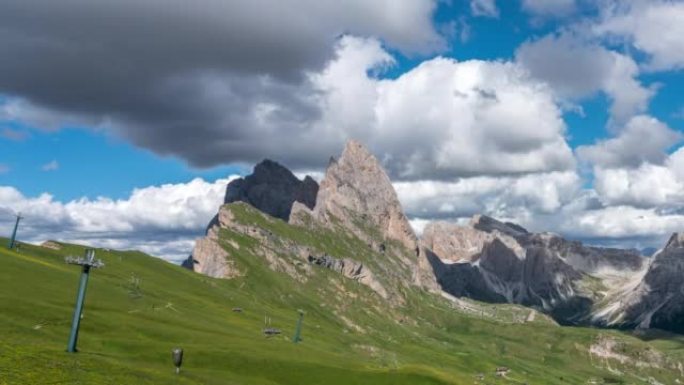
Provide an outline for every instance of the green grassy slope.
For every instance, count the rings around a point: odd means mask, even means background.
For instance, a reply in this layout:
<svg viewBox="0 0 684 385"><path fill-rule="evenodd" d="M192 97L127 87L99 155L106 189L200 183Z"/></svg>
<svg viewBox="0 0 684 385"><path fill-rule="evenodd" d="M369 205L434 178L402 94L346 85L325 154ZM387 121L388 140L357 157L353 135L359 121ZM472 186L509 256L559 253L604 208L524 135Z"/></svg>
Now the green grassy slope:
<svg viewBox="0 0 684 385"><path fill-rule="evenodd" d="M82 255L83 247L66 244L60 251L22 244L21 253L0 249L0 384L413 384L582 384L593 378L600 383L647 383L650 376L665 384L674 384L679 372L671 367L684 358L682 340L669 336L646 342L621 332L579 328L560 328L540 317L532 323L511 322L507 317L520 309L503 305L494 317L459 311L445 300L413 288L403 288L406 306L390 308L369 288L325 269L301 265L302 271L308 271L305 282L268 268L263 259L254 255L256 240L224 230L221 236L239 247L225 245L245 275L228 281L205 277L141 253L96 250L107 266L91 273L77 355L65 352L80 268L63 263L64 255ZM237 219L260 226L281 237L297 238L298 242L318 242L340 254L356 254L360 259L373 257L356 243L336 240L334 233L312 235L281 221L269 219L243 205ZM643 367L588 355L589 347L599 335L617 340L621 354L660 367ZM187 352L181 375L175 375L169 351L179 345ZM299 308L306 311L301 344L291 342ZM283 330L280 336L265 338L262 332L267 317L271 326ZM508 378L496 378L493 371L498 365L512 368ZM231 311L235 306L244 309L241 313ZM475 378L484 372L484 382Z"/></svg>

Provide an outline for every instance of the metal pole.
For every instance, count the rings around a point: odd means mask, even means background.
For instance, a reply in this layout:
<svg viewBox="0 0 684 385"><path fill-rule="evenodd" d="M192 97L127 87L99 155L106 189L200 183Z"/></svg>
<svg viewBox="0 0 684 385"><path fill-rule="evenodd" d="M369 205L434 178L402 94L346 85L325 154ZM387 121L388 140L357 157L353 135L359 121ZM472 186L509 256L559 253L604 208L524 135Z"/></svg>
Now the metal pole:
<svg viewBox="0 0 684 385"><path fill-rule="evenodd" d="M17 232L19 223L22 218L20 214L19 213L16 217L16 220L12 235L10 239L10 241L8 247L10 250L14 248L16 237Z"/></svg>
<svg viewBox="0 0 684 385"><path fill-rule="evenodd" d="M293 343L297 343L301 341L301 332L304 313L304 312L300 310L299 313L299 318L297 322L296 329L293 339Z"/></svg>
<svg viewBox="0 0 684 385"><path fill-rule="evenodd" d="M80 323L85 297L87 284L91 265L83 265L83 268L78 291L76 303L73 316L71 331L68 344L67 352L73 353L78 352L76 348Z"/></svg>

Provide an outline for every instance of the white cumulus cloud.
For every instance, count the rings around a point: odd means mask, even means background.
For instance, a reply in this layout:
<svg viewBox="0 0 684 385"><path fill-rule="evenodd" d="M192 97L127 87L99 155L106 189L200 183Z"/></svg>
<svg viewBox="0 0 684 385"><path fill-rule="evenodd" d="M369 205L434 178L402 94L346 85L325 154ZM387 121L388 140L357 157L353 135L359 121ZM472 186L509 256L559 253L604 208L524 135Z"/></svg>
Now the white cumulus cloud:
<svg viewBox="0 0 684 385"><path fill-rule="evenodd" d="M638 79L639 67L631 57L609 50L598 44L569 33L558 35L549 35L540 39L526 42L518 48L516 55L517 61L527 68L533 76L550 84L555 93L561 98L572 102L591 97L598 92L603 92L612 100L611 115L616 124L623 124L631 117L646 110L649 102L655 91L642 85Z"/></svg>
<svg viewBox="0 0 684 385"><path fill-rule="evenodd" d="M186 257L191 250L194 239L202 235L206 226L223 201L226 185L232 177L209 182L197 178L187 183L169 184L136 189L125 199L112 199L104 197L93 199L84 198L65 202L56 201L49 193L28 198L15 188L6 186L0 187L0 229L7 234L13 224L12 220L14 212L21 212L24 219L19 230L19 240L36 243L51 239L72 242L81 242L95 246L118 248L135 248L169 260L177 261Z"/></svg>
<svg viewBox="0 0 684 385"><path fill-rule="evenodd" d="M530 78L525 69L513 62L472 60L462 62L441 57L425 61L396 79L376 79L368 73L392 63L392 59L375 40L346 37L340 41L337 57L324 71L312 77L316 88L323 92L323 113L315 131L326 141L341 141L345 138L357 138L368 144L376 155L383 160L393 176L404 179L447 178L477 174L521 173L566 170L574 168L574 158L565 140L566 127L551 90L542 83Z"/></svg>
<svg viewBox="0 0 684 385"><path fill-rule="evenodd" d="M629 1L616 1L608 2L609 6L605 7L602 21L594 27L596 33L600 35L626 42L649 56L648 68L652 70L684 69L684 22L684 3L680 1L662 0L631 0Z"/></svg>
<svg viewBox="0 0 684 385"><path fill-rule="evenodd" d="M568 204L578 195L581 188L581 178L573 171L541 173L520 176L496 177L475 177L461 178L453 182L435 181L395 182L394 186L408 216L415 218L456 220L476 214L483 213L504 219L512 219L522 222L528 221L535 215L555 213Z"/></svg>
<svg viewBox="0 0 684 385"><path fill-rule="evenodd" d="M636 167L644 163L661 164L667 157L666 151L680 142L684 137L680 132L673 130L657 119L646 115L640 115L632 118L615 138L599 141L595 144L578 147L576 151L581 159L602 168L622 168Z"/></svg>
<svg viewBox="0 0 684 385"><path fill-rule="evenodd" d="M638 208L631 206L612 206L596 210L591 210L564 217L559 230L568 235L579 238L594 238L613 239L618 242L622 241L623 247L625 240L632 240L631 245L645 247L662 247L668 236L674 232L681 232L684 227L684 214L663 214L654 209Z"/></svg>
<svg viewBox="0 0 684 385"><path fill-rule="evenodd" d="M599 166L595 168L595 188L605 203L609 205L629 205L637 207L657 208L669 212L681 211L682 215L684 213L681 209L684 205L684 147L680 147L676 152L666 157L662 164L642 163L638 168L603 168Z"/></svg>

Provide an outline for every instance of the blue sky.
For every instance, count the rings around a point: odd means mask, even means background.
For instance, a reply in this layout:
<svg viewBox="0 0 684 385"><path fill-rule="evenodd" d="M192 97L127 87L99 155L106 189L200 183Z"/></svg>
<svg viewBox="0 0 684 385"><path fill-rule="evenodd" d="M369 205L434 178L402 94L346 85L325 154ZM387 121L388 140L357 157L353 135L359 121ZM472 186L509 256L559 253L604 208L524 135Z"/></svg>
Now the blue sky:
<svg viewBox="0 0 684 385"><path fill-rule="evenodd" d="M335 155L348 137L363 140L385 163L392 178L402 185L420 184L430 192L419 198L399 188L399 194L415 224L434 218L457 220L482 211L539 229L546 227L573 237L629 245L659 242L665 233L684 223L684 218L672 215L684 195L678 154L684 129L684 57L677 16L684 13L684 3L673 1L592 2L581 0L412 0L400 5L392 2L392 20L383 2L322 3L308 19L305 0L270 4L271 13L255 13L251 3L208 4L185 15L181 2L168 4L169 14L158 20L137 5L116 5L112 11L84 1L61 7L50 3L29 5L19 2L6 9L0 39L7 62L0 66L0 186L6 187L5 217L16 207L40 211L38 197L47 192L51 207L60 207L71 226L53 228L69 237L105 241L106 236L90 234L86 224L72 225L90 214L70 212L70 202L131 201L134 189L154 192L159 185L173 185L179 195L197 177L212 187L217 179L248 172L257 160L270 156L299 172L322 172L329 155ZM614 221L618 211L652 215L649 226L607 230L588 220ZM406 104L404 112L430 98L434 111L422 117L424 109L405 117L391 106ZM114 26L91 23L109 12L130 16ZM639 186L645 175L660 178L649 183L661 189L650 197ZM500 186L473 196L462 192L463 186ZM469 94L465 105L438 95ZM500 94L531 99L506 105ZM545 192L526 190L527 183L549 185ZM502 106L495 110L485 106L488 94ZM467 154L467 147L477 147L482 159ZM195 230L180 225L186 238L201 231ZM454 90L437 90L446 81L453 81ZM31 235L36 240L47 235L36 227ZM472 83L472 95L458 85ZM84 30L73 35L72 25L80 25ZM197 223L212 213L202 211Z"/></svg>
<svg viewBox="0 0 684 385"><path fill-rule="evenodd" d="M0 151L3 155L3 162L11 169L0 177L2 184L14 186L27 195L34 196L47 191L59 200L67 201L84 197L94 198L104 196L117 199L127 197L135 187L185 182L196 177L212 180L226 177L233 174L243 174L250 170L242 165L230 165L207 168L196 168L188 166L183 160L170 156L159 156L146 149L141 149L104 132L98 132L83 128L69 128L54 132L44 132L26 127L20 124L9 124L2 126L29 132L27 139L13 140L4 139L0 141ZM44 166L54 161L58 163L57 169L45 171Z"/></svg>

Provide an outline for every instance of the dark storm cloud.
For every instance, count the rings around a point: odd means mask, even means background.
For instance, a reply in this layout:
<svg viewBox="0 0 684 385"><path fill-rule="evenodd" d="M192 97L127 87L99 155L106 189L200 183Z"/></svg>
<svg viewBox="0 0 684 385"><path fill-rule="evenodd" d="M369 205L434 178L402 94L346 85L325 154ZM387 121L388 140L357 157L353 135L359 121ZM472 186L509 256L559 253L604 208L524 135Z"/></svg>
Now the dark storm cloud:
<svg viewBox="0 0 684 385"><path fill-rule="evenodd" d="M234 1L201 0L196 2L148 0L97 2L81 0L61 1L5 0L0 5L0 94L25 100L41 109L83 118L87 121L109 121L118 134L158 153L179 156L196 165L205 166L234 161L252 161L271 153L263 139L268 130L253 131L254 119L267 113L270 120L280 122L276 129L292 140L300 140L302 136L311 137L304 123L318 117L318 106L310 100L313 91L307 88L305 72L318 70L331 58L336 38L347 32L378 37L388 45L409 54L429 53L445 44L432 25L433 0L414 0L402 2L353 0L348 2L305 0L284 2L275 0ZM306 156L285 151L274 153L296 164L310 164L315 153Z"/></svg>

